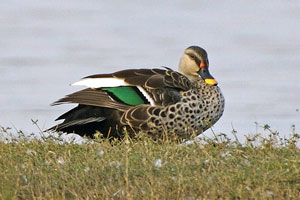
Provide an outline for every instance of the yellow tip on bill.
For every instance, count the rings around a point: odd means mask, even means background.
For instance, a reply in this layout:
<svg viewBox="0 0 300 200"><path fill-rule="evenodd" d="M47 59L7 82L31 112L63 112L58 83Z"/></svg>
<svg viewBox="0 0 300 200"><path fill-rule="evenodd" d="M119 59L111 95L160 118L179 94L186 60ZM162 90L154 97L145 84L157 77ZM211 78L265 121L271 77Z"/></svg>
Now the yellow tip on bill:
<svg viewBox="0 0 300 200"><path fill-rule="evenodd" d="M205 83L209 85L217 85L218 84L216 80L214 79L205 79Z"/></svg>

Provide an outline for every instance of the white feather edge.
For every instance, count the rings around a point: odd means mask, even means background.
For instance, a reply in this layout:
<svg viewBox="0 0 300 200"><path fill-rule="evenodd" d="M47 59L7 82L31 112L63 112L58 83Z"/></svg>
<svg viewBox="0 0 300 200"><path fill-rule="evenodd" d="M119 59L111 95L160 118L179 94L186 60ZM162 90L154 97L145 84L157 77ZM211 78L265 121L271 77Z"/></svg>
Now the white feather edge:
<svg viewBox="0 0 300 200"><path fill-rule="evenodd" d="M95 88L110 87L127 86L129 86L130 85L123 80L124 79L110 78L84 78L72 84L72 86L85 86L91 88Z"/></svg>
<svg viewBox="0 0 300 200"><path fill-rule="evenodd" d="M150 103L151 106L155 106L155 104L153 100L148 94L141 86L137 86L137 87L145 97Z"/></svg>

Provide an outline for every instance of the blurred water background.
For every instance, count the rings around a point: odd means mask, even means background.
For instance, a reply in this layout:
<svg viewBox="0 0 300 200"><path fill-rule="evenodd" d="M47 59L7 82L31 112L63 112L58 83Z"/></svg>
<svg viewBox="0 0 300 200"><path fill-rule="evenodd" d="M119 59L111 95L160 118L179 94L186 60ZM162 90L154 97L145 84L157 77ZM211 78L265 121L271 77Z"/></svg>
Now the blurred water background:
<svg viewBox="0 0 300 200"><path fill-rule="evenodd" d="M68 105L51 107L50 104L57 99L82 88L70 87L70 84L85 76L97 73L107 73L128 68L151 68L165 66L177 70L178 61L185 48L191 45L200 45L208 51L210 62L210 72L217 79L226 99L225 114L214 127L214 132L230 134L233 126L237 131L239 137L251 133L257 133L255 122L261 125L268 124L282 135L291 134L293 124L299 133L300 119L300 82L300 2L295 0L251 1L218 1L198 0L146 1L126 1L119 0L111 1L84 1L80 0L62 1L11 0L1 2L0 13L0 125L4 127L13 127L17 130L21 129L26 133L38 132L37 126L32 125L31 119L39 119L38 125L43 129L55 125L54 119L74 105ZM209 129L206 134L212 134Z"/></svg>

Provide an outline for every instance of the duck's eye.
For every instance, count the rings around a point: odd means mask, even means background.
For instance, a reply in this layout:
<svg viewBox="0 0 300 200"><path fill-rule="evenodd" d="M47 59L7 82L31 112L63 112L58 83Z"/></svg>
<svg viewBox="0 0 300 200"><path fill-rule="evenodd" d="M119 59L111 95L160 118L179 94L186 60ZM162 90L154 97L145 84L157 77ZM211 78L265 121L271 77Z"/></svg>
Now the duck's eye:
<svg viewBox="0 0 300 200"><path fill-rule="evenodd" d="M189 55L191 59L195 60L196 56L195 58L195 55L191 54Z"/></svg>

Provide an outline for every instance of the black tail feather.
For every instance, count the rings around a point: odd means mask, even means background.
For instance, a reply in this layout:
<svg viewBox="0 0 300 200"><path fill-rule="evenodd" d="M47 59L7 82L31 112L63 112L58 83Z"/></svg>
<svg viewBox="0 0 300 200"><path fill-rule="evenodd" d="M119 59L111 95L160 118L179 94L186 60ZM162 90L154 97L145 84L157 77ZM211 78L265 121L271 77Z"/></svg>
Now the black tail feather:
<svg viewBox="0 0 300 200"><path fill-rule="evenodd" d="M82 136L87 136L93 138L95 133L98 131L105 137L109 136L119 138L121 134L122 130L122 126L118 120L122 116L123 112L113 109L93 106L81 105L79 104L78 106L65 113L56 119L59 120L64 120L63 122L46 130L47 131L54 130L54 131L70 133L74 133L78 134Z"/></svg>

